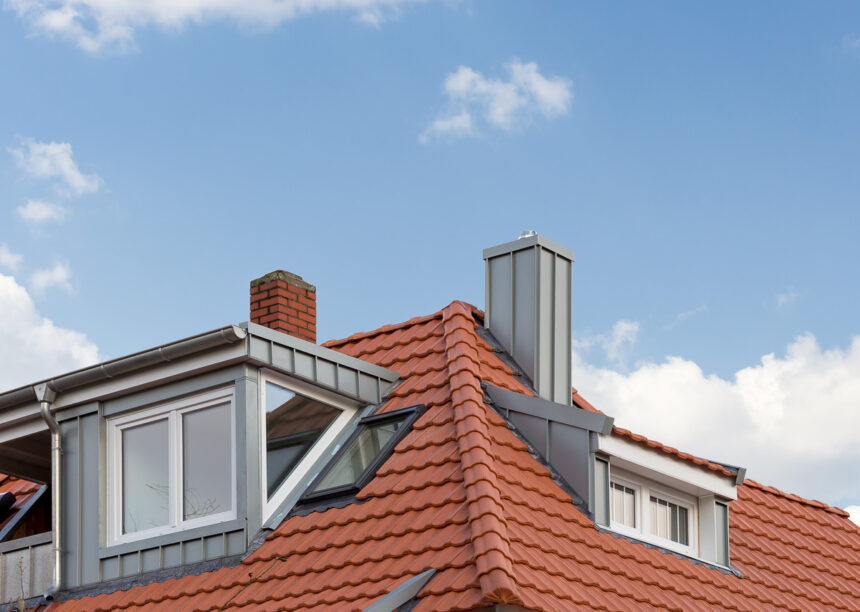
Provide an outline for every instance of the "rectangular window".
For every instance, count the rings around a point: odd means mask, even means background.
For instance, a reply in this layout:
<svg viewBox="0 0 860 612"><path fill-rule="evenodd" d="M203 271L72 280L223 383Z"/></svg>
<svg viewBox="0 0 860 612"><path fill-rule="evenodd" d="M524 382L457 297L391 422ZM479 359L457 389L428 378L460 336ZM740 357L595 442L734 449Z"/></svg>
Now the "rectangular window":
<svg viewBox="0 0 860 612"><path fill-rule="evenodd" d="M616 482L612 482L611 487L611 521L623 525L636 529L636 491L632 488L623 485Z"/></svg>
<svg viewBox="0 0 860 612"><path fill-rule="evenodd" d="M697 527L697 503L695 498L676 490L666 490L658 483L642 476L615 468L610 461L609 508L610 517L609 528L627 536L643 540L691 556L698 556Z"/></svg>
<svg viewBox="0 0 860 612"><path fill-rule="evenodd" d="M650 496L650 526L652 535L663 538L669 539L685 546L689 545L688 532L688 510L684 507L654 496Z"/></svg>
<svg viewBox="0 0 860 612"><path fill-rule="evenodd" d="M610 506L609 469L609 463L604 459L599 457L595 457L594 468L594 509L595 521L599 524L607 526L610 524L610 519L609 510Z"/></svg>
<svg viewBox="0 0 860 612"><path fill-rule="evenodd" d="M108 420L108 513L109 544L135 540L235 518L234 431L233 390L227 389L190 397Z"/></svg>
<svg viewBox="0 0 860 612"><path fill-rule="evenodd" d="M728 514L729 510L726 504L719 502L715 502L716 544L716 561L723 565L729 565L729 539L728 535L729 521Z"/></svg>

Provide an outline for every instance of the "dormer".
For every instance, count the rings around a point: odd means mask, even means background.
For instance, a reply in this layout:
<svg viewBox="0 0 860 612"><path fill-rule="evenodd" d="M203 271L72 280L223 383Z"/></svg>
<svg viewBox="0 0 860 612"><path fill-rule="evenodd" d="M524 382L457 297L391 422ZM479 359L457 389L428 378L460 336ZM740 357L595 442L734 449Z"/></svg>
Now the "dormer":
<svg viewBox="0 0 860 612"><path fill-rule="evenodd" d="M372 416L400 377L395 372L315 344L315 288L293 274L278 271L251 282L251 322L221 328L0 394L0 472L32 481L44 501L56 496L50 531L0 544L0 562L28 558L26 587L3 595L8 599L37 597L51 586L82 593L95 588L122 588L125 583L180 570L185 573L235 564L266 530L278 524L313 486L316 496L332 494L331 487L320 480L337 462L344 449L353 448L349 466L338 471L336 493L346 493L350 474L358 479L367 473L404 433L418 409L409 409L395 416ZM51 428L56 424L59 451L52 460ZM23 521L28 509L17 504L15 521ZM48 507L34 502L33 511Z"/></svg>
<svg viewBox="0 0 860 612"><path fill-rule="evenodd" d="M744 470L691 457L613 427L613 419L594 410L583 400L573 402L571 383L571 273L574 253L532 232L524 232L517 240L483 250L486 267L486 338L504 357L520 380L534 391L535 398L484 384L487 399L556 474L581 510L592 517L597 527L662 550L723 567L730 567L728 520L730 502L737 498L736 487L743 481Z"/></svg>

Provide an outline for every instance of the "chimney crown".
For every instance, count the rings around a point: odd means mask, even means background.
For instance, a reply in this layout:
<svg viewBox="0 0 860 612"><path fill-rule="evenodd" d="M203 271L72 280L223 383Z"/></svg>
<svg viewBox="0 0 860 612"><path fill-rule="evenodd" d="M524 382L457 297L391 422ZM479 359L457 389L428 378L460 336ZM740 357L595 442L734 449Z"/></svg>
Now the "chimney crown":
<svg viewBox="0 0 860 612"><path fill-rule="evenodd" d="M316 343L316 290L315 286L303 280L301 276L282 270L277 270L250 281L250 318L253 322L310 342Z"/></svg>

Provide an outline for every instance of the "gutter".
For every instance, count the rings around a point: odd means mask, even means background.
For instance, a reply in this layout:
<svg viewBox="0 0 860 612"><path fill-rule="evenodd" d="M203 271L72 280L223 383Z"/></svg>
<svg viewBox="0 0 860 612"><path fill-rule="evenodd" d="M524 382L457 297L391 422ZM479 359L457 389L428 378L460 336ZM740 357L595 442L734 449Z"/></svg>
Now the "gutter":
<svg viewBox="0 0 860 612"><path fill-rule="evenodd" d="M50 387L48 383L42 383L33 387L36 397L40 404L41 414L51 433L51 462L52 466L51 487L51 516L54 559L53 564L53 581L44 594L45 599L52 600L54 596L60 589L61 583L62 539L60 514L61 498L61 463L62 447L60 429L52 410L56 394L55 390Z"/></svg>
<svg viewBox="0 0 860 612"><path fill-rule="evenodd" d="M44 381L35 386L46 385L55 392L63 392L163 363L170 362L210 349L244 340L249 335L247 331L235 325L231 325L179 341L170 343L86 368L52 379ZM0 410L27 402L32 400L34 386L27 386L0 394Z"/></svg>

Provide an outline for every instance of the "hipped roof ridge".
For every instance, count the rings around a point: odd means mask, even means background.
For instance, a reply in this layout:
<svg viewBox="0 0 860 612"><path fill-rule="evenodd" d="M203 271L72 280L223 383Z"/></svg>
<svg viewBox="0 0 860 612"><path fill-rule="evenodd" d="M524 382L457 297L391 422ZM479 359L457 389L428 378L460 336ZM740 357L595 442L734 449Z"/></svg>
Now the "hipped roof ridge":
<svg viewBox="0 0 860 612"><path fill-rule="evenodd" d="M475 550L475 563L483 598L490 602L522 605L523 601L514 575L507 530L495 470L488 466L496 462L488 446L475 447L466 445L469 434L478 434L491 441L484 415L484 401L478 376L479 366L474 345L470 346L471 351L456 350L457 346L465 343L461 339L463 334L477 342L477 336L474 331L474 307L456 300L442 311L446 358L450 381L456 378L461 384L451 391L455 414L455 424L470 526L473 535L472 544ZM476 454L486 456L465 466L464 459L468 457L474 459ZM457 367L465 359L471 362L471 367ZM470 379L467 384L462 384L463 379Z"/></svg>

